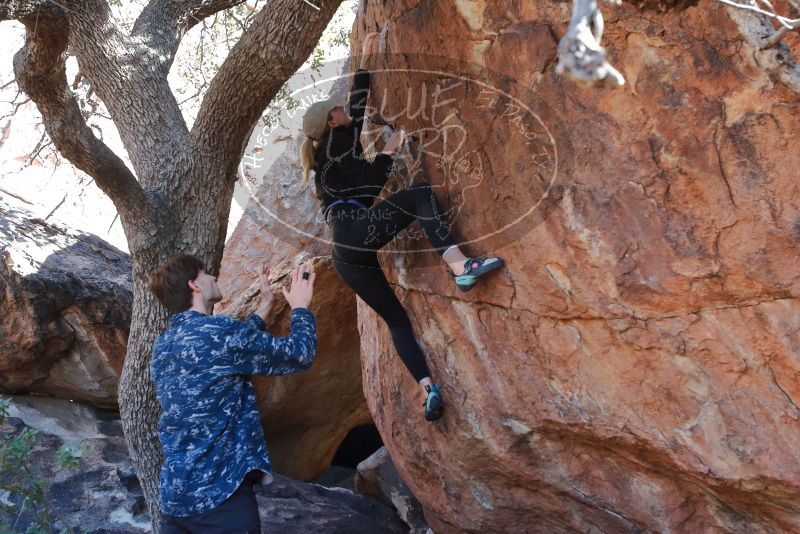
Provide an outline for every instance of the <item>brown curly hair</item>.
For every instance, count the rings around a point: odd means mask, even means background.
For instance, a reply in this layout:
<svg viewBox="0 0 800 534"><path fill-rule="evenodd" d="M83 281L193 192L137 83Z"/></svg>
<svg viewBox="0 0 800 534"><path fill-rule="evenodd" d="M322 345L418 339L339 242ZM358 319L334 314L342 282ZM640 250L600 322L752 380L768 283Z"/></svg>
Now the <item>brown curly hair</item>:
<svg viewBox="0 0 800 534"><path fill-rule="evenodd" d="M192 304L192 292L188 285L188 281L196 279L200 271L204 269L204 264L196 257L185 253L181 253L171 257L152 274L148 283L149 288L167 310L171 314L182 312L190 308Z"/></svg>

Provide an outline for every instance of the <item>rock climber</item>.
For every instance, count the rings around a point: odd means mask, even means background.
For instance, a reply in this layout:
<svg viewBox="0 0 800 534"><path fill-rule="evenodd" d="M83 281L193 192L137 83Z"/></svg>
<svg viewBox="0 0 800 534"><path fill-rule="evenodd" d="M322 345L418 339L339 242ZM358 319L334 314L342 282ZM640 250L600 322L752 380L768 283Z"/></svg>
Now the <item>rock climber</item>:
<svg viewBox="0 0 800 534"><path fill-rule="evenodd" d="M333 99L311 104L303 116L303 131L306 137L301 147L301 159L306 183L311 170L315 171L316 194L321 203L326 221L331 224L334 244L332 258L334 269L359 297L382 317L389 328L396 350L411 374L424 390L423 414L429 422L442 417L444 405L439 384L432 382L424 354L415 338L409 318L390 286L378 262L377 251L415 220L419 219L428 240L449 267L457 285L463 291L470 290L480 277L503 265L503 260L495 257L467 257L456 244L430 184L425 181L419 181L373 204L386 182L393 165L393 155L403 143L405 134L402 129L392 134L381 153L371 163L365 158L360 141L369 89L370 73L364 68L366 60L374 51L378 33L367 35L364 42L360 65L355 74L349 98L349 113Z"/></svg>
<svg viewBox="0 0 800 534"><path fill-rule="evenodd" d="M225 315L212 315L213 305L222 298L215 277L206 273L201 260L187 254L177 254L163 264L150 278L149 287L170 314L168 327L155 341L152 353L151 372L158 400L163 410L157 427L164 458L160 476L160 506L163 513L161 534L235 532L253 534L262 532L253 483L271 481L271 467L250 375L283 375L307 370L314 361L316 352L316 319L309 309L315 276L311 267L301 263L291 273L291 289L282 291L291 309L291 333L284 337L276 337L264 331L266 318L274 300L265 266L260 269L259 278L262 300L258 309L244 323Z"/></svg>

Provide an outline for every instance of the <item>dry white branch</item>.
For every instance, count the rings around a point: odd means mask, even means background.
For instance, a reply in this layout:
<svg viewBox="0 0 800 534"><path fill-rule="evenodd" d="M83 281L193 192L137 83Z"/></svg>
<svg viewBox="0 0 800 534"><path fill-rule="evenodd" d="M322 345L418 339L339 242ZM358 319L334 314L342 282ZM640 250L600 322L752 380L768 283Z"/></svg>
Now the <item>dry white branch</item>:
<svg viewBox="0 0 800 534"><path fill-rule="evenodd" d="M800 28L800 19L792 19L777 14L773 5L767 0L750 0L744 3L731 0L718 0L724 4L755 13L777 21L782 26L761 44L760 49L763 50L773 47L783 39L789 32ZM768 9L762 9L757 6L757 1L765 5Z"/></svg>
<svg viewBox="0 0 800 534"><path fill-rule="evenodd" d="M748 4L734 2L730 0L719 0L725 4L730 17L738 26L746 43L751 47L754 59L772 78L785 84L794 90L800 93L800 68L791 51L784 42L781 46L776 46L790 30L800 28L800 19L791 19L766 11L755 6L754 0L746 0ZM770 19L779 21L782 26L776 31ZM795 2L789 2L795 7Z"/></svg>
<svg viewBox="0 0 800 534"><path fill-rule="evenodd" d="M558 62L556 66L556 74L564 75L580 83L593 86L618 87L624 85L624 78L618 70L608 63L605 50L600 44L603 31L603 19L597 0L574 0L572 15L567 31L560 41L558 47ZM612 4L619 5L620 0L608 0Z"/></svg>
<svg viewBox="0 0 800 534"><path fill-rule="evenodd" d="M729 0L718 0L727 5L738 8L751 11L768 17L777 21L785 28L789 30L795 29L800 22L800 19L791 19L779 15L773 11L769 11L759 8L753 0L749 3L742 3ZM768 2L767 4L771 9L771 5Z"/></svg>
<svg viewBox="0 0 800 534"><path fill-rule="evenodd" d="M786 34L793 30L800 28L800 21L795 21L791 28L787 27L781 27L778 31L765 41L761 48L763 50L774 46L784 38Z"/></svg>

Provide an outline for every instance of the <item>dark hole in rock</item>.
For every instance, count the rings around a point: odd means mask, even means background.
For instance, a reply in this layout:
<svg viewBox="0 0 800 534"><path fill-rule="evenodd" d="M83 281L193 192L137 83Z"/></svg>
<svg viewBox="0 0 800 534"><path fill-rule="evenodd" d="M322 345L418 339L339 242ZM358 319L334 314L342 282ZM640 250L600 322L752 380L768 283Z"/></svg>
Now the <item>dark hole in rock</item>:
<svg viewBox="0 0 800 534"><path fill-rule="evenodd" d="M340 445L332 461L332 465L347 468L355 469L359 463L367 458L383 446L383 441L375 425L373 424L365 424L354 427L350 430Z"/></svg>

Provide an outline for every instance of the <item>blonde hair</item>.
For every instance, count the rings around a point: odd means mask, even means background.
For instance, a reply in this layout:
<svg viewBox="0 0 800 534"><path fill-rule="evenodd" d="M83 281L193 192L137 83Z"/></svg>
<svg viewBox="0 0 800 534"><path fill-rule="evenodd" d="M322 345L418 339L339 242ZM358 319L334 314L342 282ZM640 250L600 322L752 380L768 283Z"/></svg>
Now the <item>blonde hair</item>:
<svg viewBox="0 0 800 534"><path fill-rule="evenodd" d="M315 159L316 143L312 138L307 136L303 142L300 149L300 158L303 169L303 183L306 184L309 180L309 173L316 165Z"/></svg>

